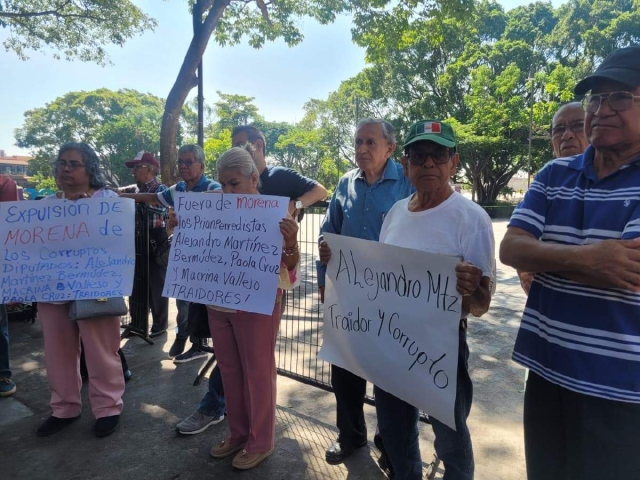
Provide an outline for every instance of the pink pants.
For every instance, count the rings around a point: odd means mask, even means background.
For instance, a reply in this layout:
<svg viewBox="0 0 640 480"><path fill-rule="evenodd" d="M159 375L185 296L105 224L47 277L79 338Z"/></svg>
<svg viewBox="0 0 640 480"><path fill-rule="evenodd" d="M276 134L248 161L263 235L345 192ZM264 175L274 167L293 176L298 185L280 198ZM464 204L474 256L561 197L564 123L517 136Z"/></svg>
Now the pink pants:
<svg viewBox="0 0 640 480"><path fill-rule="evenodd" d="M275 441L276 399L276 382L275 343L280 321L280 302L276 302L271 316L246 312L230 313L208 309L209 324L216 355L223 381L232 444L246 443L245 449L250 453L263 453L273 448Z"/></svg>
<svg viewBox="0 0 640 480"><path fill-rule="evenodd" d="M82 382L79 369L80 350L80 335L84 344L87 369L89 376L89 396L93 414L97 418L120 414L123 408L124 380L121 363L118 353L120 342L120 321L118 317L104 317L87 320L73 321L68 318L69 303L60 305L45 303L38 303L38 310L45 341L45 361L48 381L52 392L51 399L52 415L59 418L71 418L79 415L81 411L81 392Z"/></svg>

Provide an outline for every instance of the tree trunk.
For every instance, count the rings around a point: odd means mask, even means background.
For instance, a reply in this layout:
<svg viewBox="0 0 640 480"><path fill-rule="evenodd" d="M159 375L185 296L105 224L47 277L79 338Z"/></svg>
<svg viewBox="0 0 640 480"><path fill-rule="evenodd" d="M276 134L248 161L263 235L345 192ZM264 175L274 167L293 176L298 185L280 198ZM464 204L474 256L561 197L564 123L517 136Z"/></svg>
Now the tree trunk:
<svg viewBox="0 0 640 480"><path fill-rule="evenodd" d="M197 85L197 78L196 71L206 49L211 35L219 23L221 17L231 0L199 0L194 6L194 12L200 12L200 15L207 14L202 26L195 31L191 42L184 59L176 80L166 100L164 115L162 121L160 136L160 153L161 175L163 183L170 185L175 183L174 170L177 154L176 142L181 112L189 92Z"/></svg>

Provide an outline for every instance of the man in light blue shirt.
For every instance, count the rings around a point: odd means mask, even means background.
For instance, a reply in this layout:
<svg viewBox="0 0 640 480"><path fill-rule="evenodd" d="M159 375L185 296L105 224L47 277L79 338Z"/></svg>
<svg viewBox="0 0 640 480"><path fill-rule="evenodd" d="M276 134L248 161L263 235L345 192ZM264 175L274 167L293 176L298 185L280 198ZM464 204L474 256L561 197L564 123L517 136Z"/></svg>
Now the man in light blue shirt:
<svg viewBox="0 0 640 480"><path fill-rule="evenodd" d="M390 158L396 147L395 133L391 124L381 119L365 119L358 123L355 138L355 153L357 168L346 173L340 180L332 198L325 218L320 230L321 236L324 232L377 241L386 214L396 202L414 193L414 187L404 175L402 166ZM337 425L339 433L337 440L326 450L326 461L331 464L338 464L351 455L355 449L367 444L367 435L363 409L367 381L342 368L331 365L332 382L337 404ZM322 301L324 301L324 290L326 265L318 263L318 282ZM320 237L320 249L327 245Z"/></svg>

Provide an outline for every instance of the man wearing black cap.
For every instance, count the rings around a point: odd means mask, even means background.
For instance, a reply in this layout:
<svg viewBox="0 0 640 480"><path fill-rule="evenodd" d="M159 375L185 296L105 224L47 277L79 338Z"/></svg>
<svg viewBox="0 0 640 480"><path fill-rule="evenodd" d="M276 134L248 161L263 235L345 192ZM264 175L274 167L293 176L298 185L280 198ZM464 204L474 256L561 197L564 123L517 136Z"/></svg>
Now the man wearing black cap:
<svg viewBox="0 0 640 480"><path fill-rule="evenodd" d="M525 450L529 480L601 479L623 479L638 478L640 463L637 447L640 416L640 46L617 49L604 60L594 73L577 84L575 94L584 95L585 132L591 145L579 156L552 160L539 172L521 204L514 212L500 250L502 263L537 274L529 295L514 350L513 359L530 369L524 401Z"/></svg>
<svg viewBox="0 0 640 480"><path fill-rule="evenodd" d="M165 333L168 327L168 317L169 303L168 298L162 296L162 292L166 274L166 266L161 265L156 259L156 250L166 242L167 238L166 224L167 210L164 206L148 205L144 207L149 215L149 239L150 243L149 254L149 304L151 309L153 322L150 337L156 337ZM159 182L156 176L160 167L159 163L152 153L140 151L134 159L125 163L127 167L133 169L133 174L136 184L120 189L124 193L160 193L168 188ZM137 291L135 284L131 299L131 311L132 317L140 312L136 307L136 299L146 293Z"/></svg>

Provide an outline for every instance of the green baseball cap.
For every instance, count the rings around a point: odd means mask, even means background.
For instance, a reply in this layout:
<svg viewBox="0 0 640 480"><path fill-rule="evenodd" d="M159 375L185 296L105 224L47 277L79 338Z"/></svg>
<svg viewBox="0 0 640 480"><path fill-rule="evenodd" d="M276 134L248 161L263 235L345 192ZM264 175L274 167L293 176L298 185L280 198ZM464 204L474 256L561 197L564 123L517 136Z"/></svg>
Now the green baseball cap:
<svg viewBox="0 0 640 480"><path fill-rule="evenodd" d="M430 141L449 148L454 148L456 145L456 140L453 129L449 124L434 120L421 120L412 124L407 137L403 146L404 149L411 144L420 141Z"/></svg>

